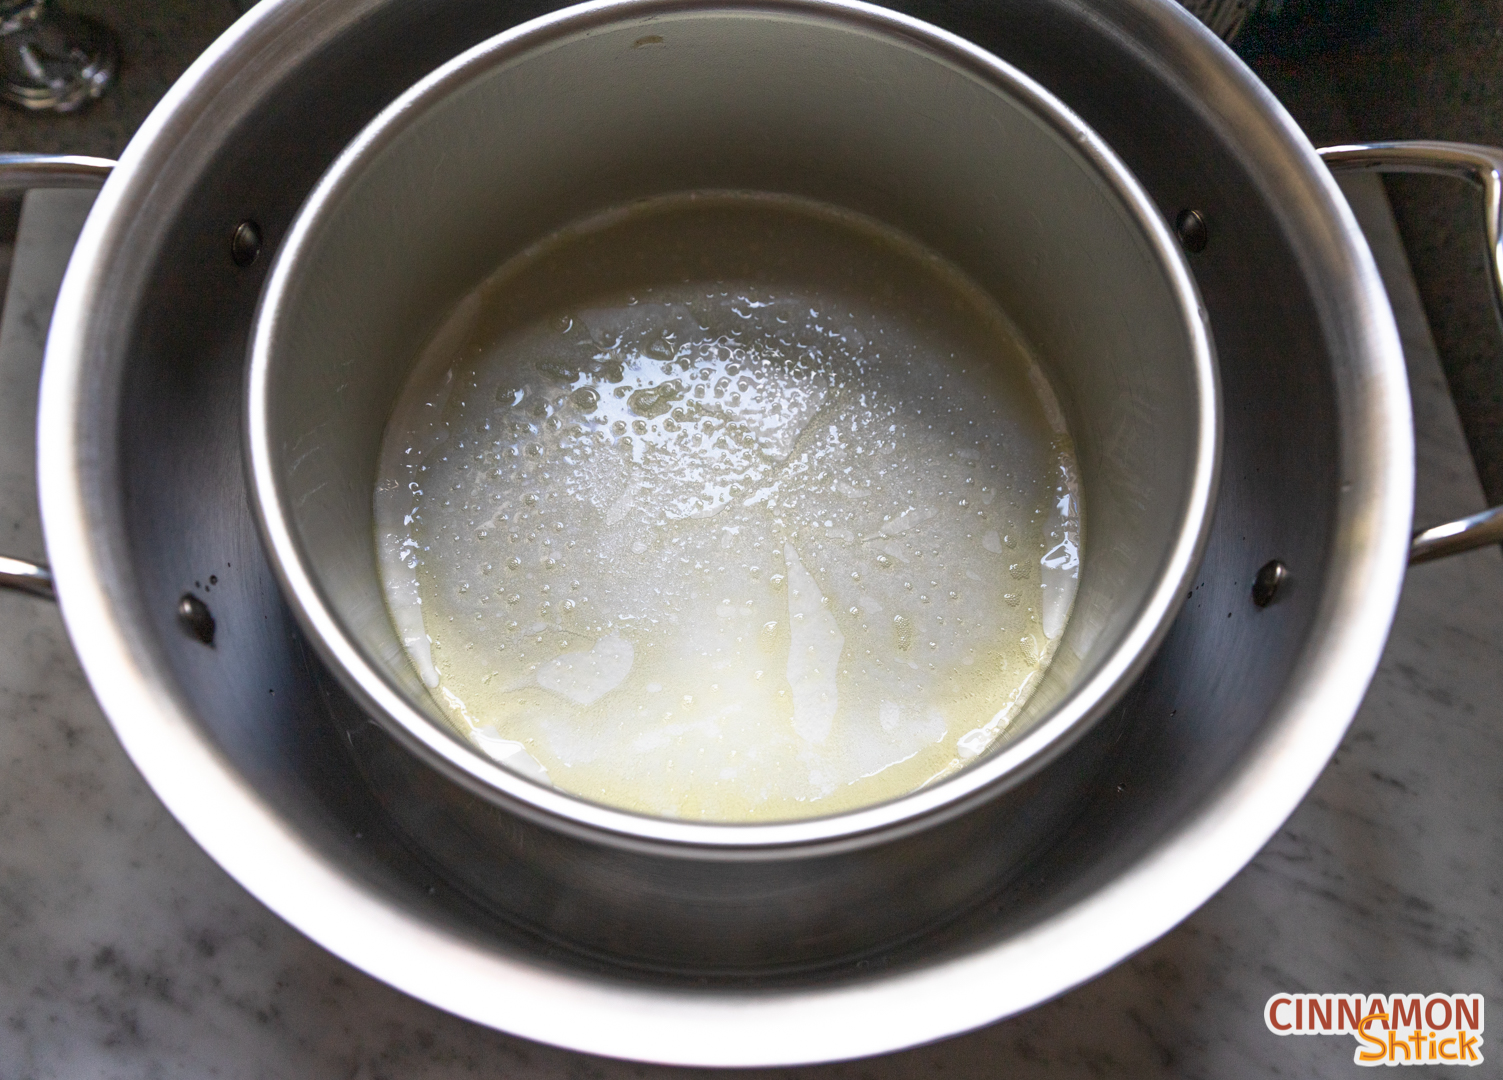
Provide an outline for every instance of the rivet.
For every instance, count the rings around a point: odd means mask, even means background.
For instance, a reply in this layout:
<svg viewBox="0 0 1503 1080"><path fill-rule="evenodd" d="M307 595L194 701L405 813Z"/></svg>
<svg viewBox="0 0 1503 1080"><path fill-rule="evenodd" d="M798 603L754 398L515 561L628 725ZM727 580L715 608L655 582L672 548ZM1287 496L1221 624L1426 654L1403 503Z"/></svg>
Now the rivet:
<svg viewBox="0 0 1503 1080"><path fill-rule="evenodd" d="M199 598L191 594L185 594L180 600L177 606L178 619L185 629L204 644L212 646L215 637L216 623L206 604Z"/></svg>
<svg viewBox="0 0 1503 1080"><path fill-rule="evenodd" d="M1205 218L1199 211L1192 209L1183 209L1177 217L1175 224L1176 230L1183 246L1192 253L1198 253L1204 250L1208 244L1209 232Z"/></svg>
<svg viewBox="0 0 1503 1080"><path fill-rule="evenodd" d="M231 258L237 266L244 267L249 266L258 257L262 244L262 237L259 227L254 221L246 220L239 224L232 235L231 242Z"/></svg>
<svg viewBox="0 0 1503 1080"><path fill-rule="evenodd" d="M1253 602L1260 607L1267 607L1274 599L1289 575L1288 567L1281 561L1274 558L1262 566L1257 573L1251 592Z"/></svg>

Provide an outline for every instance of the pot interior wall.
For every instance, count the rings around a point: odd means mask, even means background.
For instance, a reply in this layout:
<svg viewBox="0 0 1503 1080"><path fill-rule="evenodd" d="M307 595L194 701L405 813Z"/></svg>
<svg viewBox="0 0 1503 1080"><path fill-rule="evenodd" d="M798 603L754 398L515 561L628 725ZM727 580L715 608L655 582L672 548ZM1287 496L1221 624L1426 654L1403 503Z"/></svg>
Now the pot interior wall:
<svg viewBox="0 0 1503 1080"><path fill-rule="evenodd" d="M404 970L388 961L411 927L446 927L471 942L476 964L500 955L542 972L571 971L594 1001L641 975L578 960L484 911L448 884L453 875L408 839L364 781L346 734L386 739L315 656L277 587L250 510L240 438L245 347L268 258L242 268L229 259L229 239L239 221L257 220L273 254L304 198L344 146L393 97L446 58L553 5L455 0L370 0L301 6L296 29L251 58L228 92L146 159L157 169L122 193L120 242L100 256L79 401L66 436L79 444L92 552L108 578L114 625L71 628L87 666L93 632L128 635L164 703L160 713L112 708L111 686L95 686L147 780L207 849L290 922L355 964L426 1000L510 1031L520 1028L506 985L484 1000L457 1001L444 984L462 975L436 960ZM1224 789L1289 732L1290 701L1309 688L1307 656L1350 633L1321 614L1350 588L1332 554L1355 545L1342 484L1364 479L1362 458L1343 460L1342 447L1374 423L1357 389L1375 374L1375 359L1355 347L1347 314L1358 297L1337 271L1348 263L1326 208L1289 169L1289 142L1248 109L1200 48L1156 35L1163 20L1152 0L916 0L903 6L1019 64L1068 102L1121 153L1168 218L1193 206L1211 223L1211 244L1191 261L1215 329L1227 404L1224 473L1212 535L1194 592L1147 671L1109 719L1122 736L1103 748L1075 747L1038 776L1042 785L1075 783L1084 750L1108 754L1109 772L1083 789L1071 827L1021 868L1005 868L994 902L864 964L797 980L810 1016L828 1022L822 990L837 977L862 982L863 1012L849 1027L881 1032L861 1053L900 1045L874 1017L910 1015L911 999L881 1013L884 979L963 956L967 965L1133 877L1197 824L1240 859L1261 844L1223 828ZM245 839L219 845L203 826L221 814L206 781L182 787L172 739L211 745L220 768L212 783L252 791L265 816L254 869L241 857ZM308 862L382 904L381 930L352 943L318 931L326 897L298 868ZM1146 943L1135 910L1104 911L1086 975L1070 949L1050 957L1081 979ZM213 572L221 580L204 597L219 626L213 649L182 631L177 600ZM1167 880L1155 899L1171 920L1188 913L1233 871ZM997 980L980 988L999 1016L1057 994L1059 982ZM1291 583L1269 609L1252 606L1247 587L1259 565L1276 556L1290 565ZM780 1034L749 997L735 999L752 1041L772 1047L757 1060L780 1060ZM664 994L633 1015L696 1024ZM934 979L936 998L960 1003L977 984ZM574 1035L524 1027L522 1034L579 1046L585 1026L572 1019ZM714 994L686 979L696 1002ZM634 1052L629 1038L606 1052Z"/></svg>
<svg viewBox="0 0 1503 1080"><path fill-rule="evenodd" d="M427 336L456 300L512 253L591 212L663 192L710 188L793 193L858 211L895 226L956 263L999 302L1043 362L1067 410L1081 469L1085 523L1084 568L1074 613L1049 674L1013 731L1024 731L1102 664L1143 605L1184 527L1199 445L1202 397L1188 325L1165 268L1129 209L1080 148L1018 98L917 46L832 21L785 14L730 12L660 17L577 36L516 56L505 54L420 104L334 195L292 274L288 300L278 312L268 407L277 465L303 554L335 615L388 679L438 716L393 631L376 578L371 507L377 453L386 420Z"/></svg>

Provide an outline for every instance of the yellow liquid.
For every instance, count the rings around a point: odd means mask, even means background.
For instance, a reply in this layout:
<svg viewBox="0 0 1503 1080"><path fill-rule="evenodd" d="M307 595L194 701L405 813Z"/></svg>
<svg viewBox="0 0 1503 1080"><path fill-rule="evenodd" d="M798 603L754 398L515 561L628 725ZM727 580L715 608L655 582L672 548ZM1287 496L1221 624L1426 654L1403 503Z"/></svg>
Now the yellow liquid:
<svg viewBox="0 0 1503 1080"><path fill-rule="evenodd" d="M1002 312L958 271L910 241L863 218L790 197L704 192L652 200L565 229L508 263L460 303L425 351L386 431L375 501L381 568L390 610L415 667L450 722L482 751L525 774L591 800L652 815L718 821L784 820L852 809L907 793L964 765L1002 737L1059 641L1074 593L1080 516L1072 447L1048 384Z"/></svg>

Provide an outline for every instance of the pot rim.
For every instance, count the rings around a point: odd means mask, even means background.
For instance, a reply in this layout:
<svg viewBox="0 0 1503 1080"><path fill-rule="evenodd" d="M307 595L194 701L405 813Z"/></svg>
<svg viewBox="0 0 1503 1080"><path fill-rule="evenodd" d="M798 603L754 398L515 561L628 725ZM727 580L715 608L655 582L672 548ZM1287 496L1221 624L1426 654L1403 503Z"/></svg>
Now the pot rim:
<svg viewBox="0 0 1503 1080"><path fill-rule="evenodd" d="M1132 868L1041 920L1032 930L911 972L821 988L713 995L607 982L483 942L419 913L303 834L297 821L246 778L219 749L182 689L158 637L157 621L137 588L121 520L112 400L125 376L105 308L138 284L140 211L158 197L183 198L203 143L233 128L260 92L374 11L384 0L263 0L194 62L141 127L97 201L68 266L49 334L39 417L39 498L62 614L92 688L128 754L175 818L227 873L297 930L361 970L451 1014L525 1037L590 1053L684 1065L745 1067L824 1062L877 1054L950 1036L1035 1006L1100 973L1164 934L1213 895L1262 847L1304 796L1344 734L1377 664L1397 603L1407 554L1413 491L1413 438L1400 342L1378 273L1351 211L1292 117L1234 55L1170 0L1100 0L1098 18L1133 34L1141 53L1199 95L1220 125L1237 128L1302 259L1320 276L1312 286L1330 307L1327 336L1368 361L1333 364L1344 486L1335 509L1333 548L1341 553L1327 576L1306 652L1240 763Z"/></svg>
<svg viewBox="0 0 1503 1080"><path fill-rule="evenodd" d="M705 858L786 857L795 852L820 853L880 843L953 817L1029 778L1067 749L1114 704L1151 658L1180 607L1207 540L1220 462L1220 399L1218 377L1205 311L1183 253L1151 199L1110 147L1059 99L1013 66L963 39L917 19L856 0L592 0L520 24L460 54L412 86L372 120L335 160L304 203L276 254L253 326L246 383L246 442L248 467L257 519L279 578L300 621L343 682L386 728L422 760L484 799L560 831L619 846ZM306 559L276 462L269 385L276 367L276 341L308 250L317 246L326 221L369 164L434 106L500 67L602 29L699 14L772 17L817 21L894 38L1012 98L1053 131L1110 190L1133 219L1173 292L1189 342L1197 402L1192 476L1181 504L1178 533L1139 611L1094 673L1016 740L935 784L881 803L836 814L770 823L703 822L655 817L606 806L536 782L490 760L416 706L344 628Z"/></svg>

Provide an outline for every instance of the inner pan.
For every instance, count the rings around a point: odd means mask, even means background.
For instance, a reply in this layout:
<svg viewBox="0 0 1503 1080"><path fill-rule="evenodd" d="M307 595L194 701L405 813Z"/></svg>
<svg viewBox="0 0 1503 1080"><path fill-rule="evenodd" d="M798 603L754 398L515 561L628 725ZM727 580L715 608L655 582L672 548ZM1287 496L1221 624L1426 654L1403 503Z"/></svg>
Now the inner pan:
<svg viewBox="0 0 1503 1080"><path fill-rule="evenodd" d="M1050 669L1016 725L1033 726L1085 685L1100 700L1122 688L1182 593L1167 576L1188 573L1204 523L1215 453L1214 374L1183 264L1125 174L1109 175L1110 155L1026 78L965 46L905 36L794 7L672 12L612 20L610 9L498 39L436 73L366 130L315 191L278 260L261 313L252 372L251 438L259 501L298 607L353 688L415 749L476 789L590 821L600 817L494 767L441 731L413 704L427 695L388 619L376 575L370 501L383 429L415 358L453 303L506 258L560 227L623 202L697 188L793 194L872 217L932 248L975 281L1013 320L1059 395L1074 439L1091 525L1074 612ZM1104 700L1077 701L1063 730L1077 732L1104 708ZM930 792L940 802L964 787L950 780ZM647 828L612 818L612 828Z"/></svg>

